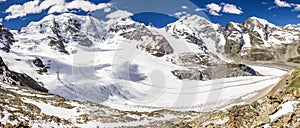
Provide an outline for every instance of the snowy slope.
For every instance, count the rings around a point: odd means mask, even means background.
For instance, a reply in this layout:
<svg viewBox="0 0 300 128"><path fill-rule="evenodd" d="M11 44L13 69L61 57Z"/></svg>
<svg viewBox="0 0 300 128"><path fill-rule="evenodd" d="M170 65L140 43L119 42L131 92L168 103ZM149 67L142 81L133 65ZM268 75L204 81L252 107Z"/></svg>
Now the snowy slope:
<svg viewBox="0 0 300 128"><path fill-rule="evenodd" d="M214 24L202 17L195 15L188 15L181 18L177 21L166 26L165 29L169 32L178 36L186 39L191 36L197 38L202 42L204 43L198 44L201 47L203 44L205 47L205 49L202 48L203 50L215 55L223 61L227 61L229 62L230 60L223 56L220 52L217 46L222 47L224 46L226 41L225 42L224 36L221 31L222 29L220 25L218 24Z"/></svg>
<svg viewBox="0 0 300 128"><path fill-rule="evenodd" d="M71 99L85 101L91 101L115 108L126 110L130 110L147 111L161 109L186 110L208 111L216 109L230 104L238 99L251 97L259 90L270 85L275 83L283 73L278 76L279 71L267 76L254 76L231 78L227 78L205 81L200 81L180 80L170 72L175 69L188 69L175 61L179 54L187 52L202 53L214 56L218 56L215 61L228 61L216 48L218 39L217 32L215 32L216 26L201 17L195 16L188 16L170 25L169 31L139 24L127 18L120 21L112 20L105 22L86 16L77 16L73 14L63 14L58 16L50 15L38 22L31 23L19 32L13 31L14 36L17 40L13 46L10 53L2 53L3 58L10 68L20 72L28 74L35 79L43 84L52 93ZM136 39L127 39L122 36L122 33L130 33L136 31L144 31L152 36L159 35L165 38L174 51L161 57L157 57L136 47L140 44L148 43L149 39L147 36L141 37L142 40ZM40 74L36 72L39 68L33 65L32 60L36 57L40 58L44 64L50 67L46 73ZM200 44L189 43L185 37L189 35L193 35L203 41L206 49L202 49ZM66 52L59 51L57 47L48 45L51 40L55 40L63 44ZM117 32L113 32L108 29L116 27ZM178 38L172 34L183 35ZM40 104L40 106L48 106Z"/></svg>

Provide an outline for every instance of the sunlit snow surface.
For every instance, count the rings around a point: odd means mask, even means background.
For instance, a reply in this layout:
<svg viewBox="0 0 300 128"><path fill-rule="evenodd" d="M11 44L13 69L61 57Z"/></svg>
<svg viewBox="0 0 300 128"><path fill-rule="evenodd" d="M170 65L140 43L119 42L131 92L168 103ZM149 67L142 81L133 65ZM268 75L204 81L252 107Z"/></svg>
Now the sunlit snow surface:
<svg viewBox="0 0 300 128"><path fill-rule="evenodd" d="M286 102L282 104L281 105L282 108L280 109L275 113L269 116L270 120L273 121L277 118L289 113L294 111L294 109L293 105L300 102L296 101L289 101L287 102Z"/></svg>
<svg viewBox="0 0 300 128"><path fill-rule="evenodd" d="M11 53L1 53L5 62L10 68L22 73L26 73L38 81L43 82L44 86L52 93L62 96L69 99L85 101L86 100L123 110L142 111L150 111L160 109L167 109L184 111L188 110L203 111L209 111L224 107L233 103L239 102L241 103L253 96L260 90L277 82L286 72L278 69L255 66L252 67L265 76L251 76L210 80L208 81L196 81L180 80L170 72L175 69L186 69L186 67L174 64L169 60L176 54L189 51L196 52L204 52L192 44L188 43L182 38L177 39L162 29L148 27L148 29L161 35L165 36L174 50L174 54L167 55L162 57L157 57L136 48L137 43L139 42L125 39L117 34L109 33L105 30L105 24L94 20L93 18L79 17L80 22L84 25L82 29L88 33L94 27L88 26L92 22L99 25L103 25L103 28L99 27L97 31L107 37L106 41L95 38L91 38L97 43L93 46L89 47L84 47L72 42L66 44L66 50L75 53L67 54L61 53L49 48L48 43L40 39L47 37L47 33L51 35L50 31L40 34L35 27L40 23L33 23L27 27L28 33L16 34L15 38L20 40L13 45ZM40 75L34 71L37 69L31 61L36 57L41 58L45 64L51 67L46 74ZM45 20L39 22L48 25L47 18L52 19L49 15ZM66 15L57 18L70 17L79 18L68 14L63 14ZM23 40L38 40L41 42L23 42ZM215 43L207 40L212 47ZM129 24L131 21L123 21ZM30 52L28 48L34 48ZM65 19L56 19L59 21ZM20 58L21 61L15 60Z"/></svg>

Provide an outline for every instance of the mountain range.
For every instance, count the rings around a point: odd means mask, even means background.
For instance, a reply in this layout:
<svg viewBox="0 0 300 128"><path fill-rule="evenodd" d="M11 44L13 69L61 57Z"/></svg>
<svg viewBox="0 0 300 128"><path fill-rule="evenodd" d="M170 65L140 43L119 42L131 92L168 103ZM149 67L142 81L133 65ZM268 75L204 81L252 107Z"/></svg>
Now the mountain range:
<svg viewBox="0 0 300 128"><path fill-rule="evenodd" d="M249 100L267 95L270 91L262 91L278 83L291 69L295 68L300 61L300 29L292 26L277 26L263 19L251 17L242 23L229 22L225 27L213 23L202 17L195 15L187 15L163 28L158 28L133 21L127 11L121 11L122 16L113 16L107 21L103 21L90 16L82 16L69 13L65 13L58 15L49 15L37 22L32 22L25 27L15 30L10 30L0 25L0 94L4 97L0 103L0 122L4 127L8 126L59 127L99 127L142 126L160 126L164 124L172 126L193 124L200 119L207 119L201 123L200 127L208 126L207 120L212 120L211 115L223 110L230 111L240 110L231 106L247 104ZM211 122L213 124L232 126L229 122L232 118L225 112L221 112L227 121ZM278 104L293 103L299 103L299 97ZM275 118L259 124L274 124ZM300 96L297 89L294 92L292 97ZM260 99L254 102L260 106ZM294 82L296 77L288 79ZM284 119L276 115L277 120ZM253 122L245 125L254 126ZM286 95L291 94L287 89Z"/></svg>

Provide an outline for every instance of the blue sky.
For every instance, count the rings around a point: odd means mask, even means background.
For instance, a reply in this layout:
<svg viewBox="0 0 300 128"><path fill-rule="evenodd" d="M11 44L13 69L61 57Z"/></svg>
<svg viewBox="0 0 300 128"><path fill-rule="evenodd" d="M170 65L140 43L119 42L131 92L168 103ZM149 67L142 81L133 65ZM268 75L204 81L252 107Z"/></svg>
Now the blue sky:
<svg viewBox="0 0 300 128"><path fill-rule="evenodd" d="M70 12L82 15L90 15L98 17L104 16L116 10L126 10L134 14L133 19L140 22L147 24L150 22L158 27L162 27L168 23L175 21L179 17L188 13L202 16L208 19L214 23L218 23L224 26L230 21L237 22L243 22L248 18L254 16L265 19L274 24L277 25L283 26L287 24L296 24L300 23L300 0L163 0L165 1L157 0L92 0L88 1L78 0L0 0L0 22L10 29L17 29L27 25L30 21L37 21L49 14L58 14L68 12Z"/></svg>

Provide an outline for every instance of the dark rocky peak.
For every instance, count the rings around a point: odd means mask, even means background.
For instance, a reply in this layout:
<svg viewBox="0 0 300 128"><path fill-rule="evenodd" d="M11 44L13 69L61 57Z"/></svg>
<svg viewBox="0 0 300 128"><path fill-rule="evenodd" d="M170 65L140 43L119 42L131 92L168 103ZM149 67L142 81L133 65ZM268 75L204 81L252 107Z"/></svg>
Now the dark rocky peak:
<svg viewBox="0 0 300 128"><path fill-rule="evenodd" d="M0 25L0 49L6 52L9 52L10 50L10 46L13 45L13 44L15 41L12 33L6 28L1 23Z"/></svg>

